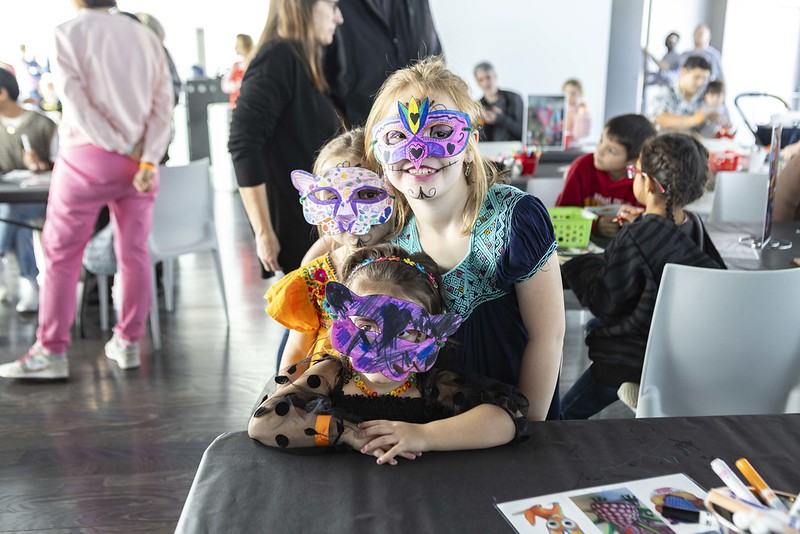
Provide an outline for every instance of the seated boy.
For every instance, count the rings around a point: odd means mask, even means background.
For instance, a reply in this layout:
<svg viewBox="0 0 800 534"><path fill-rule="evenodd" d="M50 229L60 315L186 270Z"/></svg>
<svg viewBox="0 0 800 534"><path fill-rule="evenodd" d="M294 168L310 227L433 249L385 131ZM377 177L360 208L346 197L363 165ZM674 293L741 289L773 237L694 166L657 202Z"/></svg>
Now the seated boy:
<svg viewBox="0 0 800 534"><path fill-rule="evenodd" d="M702 123L693 129L700 135L705 138L715 138L720 130L729 130L731 127L731 121L725 103L725 90L724 83L720 81L713 81L708 83L703 98L704 119Z"/></svg>
<svg viewBox="0 0 800 534"><path fill-rule="evenodd" d="M584 155L575 160L569 169L563 190L556 201L556 206L572 206L583 207L625 204L640 206L633 192L633 182L627 178L626 166L635 164L645 141L656 134L653 124L643 115L627 114L612 118L606 123L602 135L594 153ZM599 217L593 227L593 235L612 238L619 231L620 226L616 219L616 214L604 214Z"/></svg>
<svg viewBox="0 0 800 534"><path fill-rule="evenodd" d="M47 117L35 110L21 107L18 103L19 87L14 74L0 67L0 162L0 174L15 170L45 171L51 169L57 144L56 125ZM15 253L20 272L19 285L19 300L15 308L20 312L33 312L38 310L38 286L36 279L38 272L33 251L31 228L0 222L0 289L0 297L9 301L14 292L13 287L3 288L4 254L11 252ZM0 219L30 224L31 220L45 216L45 203L19 203L15 204L0 204Z"/></svg>

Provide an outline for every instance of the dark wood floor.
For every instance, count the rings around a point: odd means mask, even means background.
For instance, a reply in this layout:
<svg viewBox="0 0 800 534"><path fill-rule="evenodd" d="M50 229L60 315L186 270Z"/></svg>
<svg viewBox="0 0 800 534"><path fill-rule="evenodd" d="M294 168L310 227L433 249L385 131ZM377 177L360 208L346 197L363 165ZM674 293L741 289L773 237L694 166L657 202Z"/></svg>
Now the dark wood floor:
<svg viewBox="0 0 800 534"><path fill-rule="evenodd" d="M188 256L180 259L175 313L162 312L163 349L154 353L149 346L149 337L144 340L142 368L123 372L102 354L108 335L100 332L97 310L88 310L87 338L76 339L69 351L71 379L58 383L28 383L0 379L0 410L3 425L0 444L0 532L172 532L205 447L220 433L244 429L251 408L275 365L275 354L282 331L263 311L265 284L259 277L238 197L221 193L216 209L231 320L230 329L226 328L210 255ZM36 318L20 316L8 305L0 307L0 362L10 361L23 354L34 338Z"/></svg>
<svg viewBox="0 0 800 534"><path fill-rule="evenodd" d="M262 387L274 370L276 351L283 330L263 313L265 284L259 277L249 233L238 196L218 192L217 219L231 320L230 329L226 328L210 256L187 256L181 259L177 274L176 312L162 312L163 349L156 353L149 348L149 337L144 339L142 368L123 372L102 354L108 335L100 332L96 309L88 311L87 338L75 340L69 352L71 379L58 383L26 383L0 379L0 410L2 425L0 444L0 532L103 532L173 532L204 449L222 432L242 430ZM8 305L0 307L0 362L10 361L23 354L34 339L36 318L20 316ZM581 334L581 312L569 312L561 391L567 388L587 365ZM607 416L630 416L624 408L612 407Z"/></svg>

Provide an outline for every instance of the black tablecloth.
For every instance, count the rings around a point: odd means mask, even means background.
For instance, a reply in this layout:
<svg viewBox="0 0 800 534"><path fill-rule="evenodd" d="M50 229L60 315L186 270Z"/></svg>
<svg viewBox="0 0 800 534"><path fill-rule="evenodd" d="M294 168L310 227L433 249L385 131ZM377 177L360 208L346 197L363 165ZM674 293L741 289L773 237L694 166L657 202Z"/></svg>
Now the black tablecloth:
<svg viewBox="0 0 800 534"><path fill-rule="evenodd" d="M768 248L758 253L758 259L728 258L723 249L726 245L723 239L733 237L734 241L739 237L760 236L763 228L755 224L733 223L719 223L707 222L706 225L712 240L720 249L727 266L731 269L752 270L773 270L793 268L798 267L792 262L793 258L800 257L800 221L783 221L773 223L771 234L771 238L792 242L792 247L786 250L779 250Z"/></svg>
<svg viewBox="0 0 800 534"><path fill-rule="evenodd" d="M797 493L800 487L800 415L749 416L546 422L531 425L529 441L488 450L425 454L414 462L402 461L399 466L376 465L373 458L353 452L334 452L321 449L300 454L264 447L241 432L220 435L205 452L181 516L176 532L507 532L511 530L493 504L505 501L623 481L682 472L707 488L721 485L708 463L717 456L731 464L740 457L746 456L773 488Z"/></svg>

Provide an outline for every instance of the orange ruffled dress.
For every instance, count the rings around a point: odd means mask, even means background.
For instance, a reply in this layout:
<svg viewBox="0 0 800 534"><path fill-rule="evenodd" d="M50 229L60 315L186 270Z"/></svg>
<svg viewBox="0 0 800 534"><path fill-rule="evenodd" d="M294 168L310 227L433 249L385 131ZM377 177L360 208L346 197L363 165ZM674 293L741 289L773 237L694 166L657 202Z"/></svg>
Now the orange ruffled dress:
<svg viewBox="0 0 800 534"><path fill-rule="evenodd" d="M273 318L288 329L307 334L316 333L316 339L311 351L312 360L318 360L317 355L336 353L331 344L328 333L333 320L324 307L325 293L325 286L328 281L337 281L330 255L326 254L317 258L286 275L276 283L270 287L264 297L268 302L266 312Z"/></svg>

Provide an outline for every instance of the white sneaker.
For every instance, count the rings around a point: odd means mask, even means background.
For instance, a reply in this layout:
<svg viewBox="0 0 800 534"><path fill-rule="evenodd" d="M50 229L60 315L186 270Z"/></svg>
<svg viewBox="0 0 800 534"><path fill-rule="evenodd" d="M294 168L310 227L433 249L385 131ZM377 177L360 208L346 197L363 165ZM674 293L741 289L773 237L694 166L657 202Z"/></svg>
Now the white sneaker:
<svg viewBox="0 0 800 534"><path fill-rule="evenodd" d="M640 384L632 382L624 382L619 388L617 393L620 400L631 409L635 412L637 408Z"/></svg>
<svg viewBox="0 0 800 534"><path fill-rule="evenodd" d="M6 267L7 259L6 261L6 257L0 258L0 301L5 302L10 302L13 296L7 284Z"/></svg>
<svg viewBox="0 0 800 534"><path fill-rule="evenodd" d="M127 369L136 368L141 365L140 358L139 342L128 342L123 339L115 332L110 340L105 346L105 353L108 358L116 361L121 369Z"/></svg>
<svg viewBox="0 0 800 534"><path fill-rule="evenodd" d="M17 302L16 309L18 313L26 313L37 312L39 308L39 287L35 280L31 280L23 277L19 277L19 301Z"/></svg>
<svg viewBox="0 0 800 534"><path fill-rule="evenodd" d="M13 362L0 365L0 377L9 378L36 379L65 379L69 377L68 362L65 353L54 353L47 351L36 342L28 351L24 356Z"/></svg>

